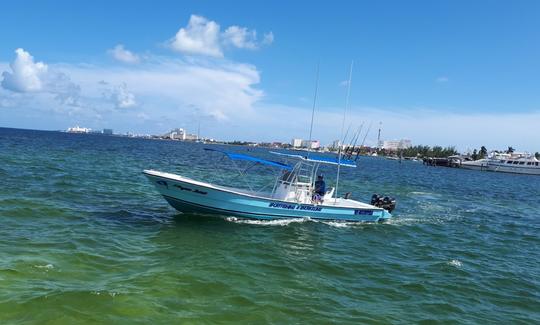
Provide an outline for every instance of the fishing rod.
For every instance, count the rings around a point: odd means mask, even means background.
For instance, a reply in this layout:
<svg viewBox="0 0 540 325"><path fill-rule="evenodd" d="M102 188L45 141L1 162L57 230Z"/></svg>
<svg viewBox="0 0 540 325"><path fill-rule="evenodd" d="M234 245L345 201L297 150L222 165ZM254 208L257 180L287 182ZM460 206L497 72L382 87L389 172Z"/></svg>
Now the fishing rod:
<svg viewBox="0 0 540 325"><path fill-rule="evenodd" d="M349 76L347 86L348 84L345 107L344 107L342 123L341 130L341 134L339 135L343 134L344 127L346 119L346 116L349 104L352 76L354 61L351 61L351 64L349 72ZM336 182L334 198L334 204L337 204L337 198L339 186L340 171L341 159L341 149L338 153L338 164L337 169Z"/></svg>
<svg viewBox="0 0 540 325"><path fill-rule="evenodd" d="M361 149L364 146L365 142L366 139L368 135L372 125L372 123L371 121L365 135L364 136L362 143L360 147ZM355 158L355 162L358 158L361 150L359 149Z"/></svg>
<svg viewBox="0 0 540 325"><path fill-rule="evenodd" d="M350 153L346 151L347 159L350 159L354 153L354 150L356 146L357 140L358 140L362 130L364 123L363 121L357 132L355 137L353 137L354 141L352 146L351 149Z"/></svg>
<svg viewBox="0 0 540 325"><path fill-rule="evenodd" d="M311 121L309 133L309 137L308 148L307 157L309 157L310 151L311 148L312 150L312 134L314 121L314 117L316 106L318 93L319 85L319 74L320 64L319 62L317 63L316 76L315 91L314 95L312 111L311 117Z"/></svg>
<svg viewBox="0 0 540 325"><path fill-rule="evenodd" d="M348 127L344 137L343 138L340 146L338 152L338 154L340 149L341 151L341 147L345 145L346 139L348 136L348 134L352 125L352 123L350 123ZM344 148L345 152L348 147L348 146Z"/></svg>

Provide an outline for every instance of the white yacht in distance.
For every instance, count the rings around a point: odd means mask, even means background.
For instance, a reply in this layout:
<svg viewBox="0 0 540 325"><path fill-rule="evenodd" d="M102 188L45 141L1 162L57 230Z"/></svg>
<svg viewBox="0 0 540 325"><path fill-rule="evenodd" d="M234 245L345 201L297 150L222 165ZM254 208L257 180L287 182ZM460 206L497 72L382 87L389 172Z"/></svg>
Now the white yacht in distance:
<svg viewBox="0 0 540 325"><path fill-rule="evenodd" d="M500 154L492 158L488 159L487 164L487 170L491 171L524 174L540 175L540 162L535 156L527 154L521 153L513 153L511 154Z"/></svg>
<svg viewBox="0 0 540 325"><path fill-rule="evenodd" d="M66 130L66 132L71 133L90 133L91 129L90 128L80 127L79 126L79 125L74 126L76 127L71 127Z"/></svg>
<svg viewBox="0 0 540 325"><path fill-rule="evenodd" d="M461 168L477 170L487 170L488 166L488 163L489 159L483 158L485 159L481 159L472 161L462 161L460 165Z"/></svg>

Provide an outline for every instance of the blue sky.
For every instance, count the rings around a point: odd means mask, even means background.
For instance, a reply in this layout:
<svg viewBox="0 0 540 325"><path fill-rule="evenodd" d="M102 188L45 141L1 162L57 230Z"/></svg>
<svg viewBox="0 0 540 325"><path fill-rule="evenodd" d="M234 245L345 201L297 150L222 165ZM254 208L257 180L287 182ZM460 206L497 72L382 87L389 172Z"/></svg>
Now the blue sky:
<svg viewBox="0 0 540 325"><path fill-rule="evenodd" d="M540 1L427 1L275 2L269 4L251 1L220 2L96 1L86 3L62 1L21 1L4 3L0 23L0 126L46 129L64 129L75 124L94 128L113 127L117 132L162 133L175 126L194 130L195 121L202 119L202 134L222 139L273 140L288 141L293 137L307 137L314 88L316 64L320 61L320 87L315 136L325 143L339 137L341 115L345 104L346 80L350 62L355 61L347 126L374 123L367 142L375 142L377 122L383 122L383 139L409 138L416 144L455 145L464 150L485 144L493 149L511 145L523 150L540 151L540 143L537 132L540 116Z"/></svg>

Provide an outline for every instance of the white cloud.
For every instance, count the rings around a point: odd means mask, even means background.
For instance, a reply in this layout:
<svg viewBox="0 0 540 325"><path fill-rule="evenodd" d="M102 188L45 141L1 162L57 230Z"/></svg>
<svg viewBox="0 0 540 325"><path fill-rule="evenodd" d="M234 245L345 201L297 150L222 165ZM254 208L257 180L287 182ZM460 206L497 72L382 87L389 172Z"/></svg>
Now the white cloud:
<svg viewBox="0 0 540 325"><path fill-rule="evenodd" d="M265 33L263 39L262 44L267 45L268 45L272 44L274 40L274 36L273 32L268 32L270 33Z"/></svg>
<svg viewBox="0 0 540 325"><path fill-rule="evenodd" d="M180 52L188 54L200 54L215 57L222 57L223 55L220 45L220 27L215 21L210 21L204 17L196 15L191 15L187 27L180 29L172 40L170 44L173 49Z"/></svg>
<svg viewBox="0 0 540 325"><path fill-rule="evenodd" d="M257 49L257 35L255 30L249 30L245 27L233 26L229 26L222 35L224 44L229 44L238 48L243 49Z"/></svg>
<svg viewBox="0 0 540 325"><path fill-rule="evenodd" d="M35 63L31 54L20 48L16 50L16 57L13 62L8 65L13 72L3 71L3 79L1 84L4 89L18 93L23 97L28 93L32 94L27 96L50 96L63 105L77 106L80 92L80 86L71 81L68 75L57 70L51 68L46 64L42 62Z"/></svg>
<svg viewBox="0 0 540 325"><path fill-rule="evenodd" d="M43 77L44 83L41 91L30 94L16 93L1 89L0 96L2 107L14 102L19 108L34 108L32 112L41 112L45 120L50 120L56 115L59 120L63 116L81 116L80 124L85 118L93 119L98 115L102 115L104 121L112 120L124 127L136 121L157 125L159 121L164 129L180 124L196 110L207 119L215 121L227 121L252 111L253 105L263 97L263 92L255 87L260 81L259 71L253 65L237 63L225 60L204 60L192 58L184 60L159 57L150 57L144 64L125 66L109 66L82 64L49 64L49 74ZM123 112L121 116L116 116L117 112Z"/></svg>
<svg viewBox="0 0 540 325"><path fill-rule="evenodd" d="M379 120L383 123L381 138L387 140L407 138L412 140L414 144L452 146L456 146L458 150L464 151L468 148L478 148L483 145L490 149L504 149L510 145L519 150L540 151L536 135L537 123L540 119L540 110L520 113L493 113L487 112L471 113L467 112L459 113L431 109L409 108L391 108L351 107L347 116L347 122L356 127L365 122L363 133L367 130L367 125L373 123L365 145L375 145L377 141L377 130ZM245 113L234 121L242 127L229 129L227 136L240 139L267 141L288 141L292 138L308 138L311 109L287 106L261 104L255 106L251 115ZM339 138L340 127L343 116L341 107L322 107L317 109L314 125L313 138L320 140L324 145ZM268 131L273 129L279 129L279 135Z"/></svg>
<svg viewBox="0 0 540 325"><path fill-rule="evenodd" d="M73 82L67 74L60 72L55 73L50 73L47 77L47 85L45 90L50 93L55 95L55 97L60 103L73 106L79 106L79 101L81 89L79 85Z"/></svg>
<svg viewBox="0 0 540 325"><path fill-rule="evenodd" d="M119 108L129 108L134 106L138 103L136 103L134 94L128 91L127 86L125 83L120 86L115 88L114 92L112 96L112 99L116 101L116 107Z"/></svg>
<svg viewBox="0 0 540 325"><path fill-rule="evenodd" d="M436 81L436 82L441 83L445 83L449 81L449 78L445 76L441 76L437 78Z"/></svg>
<svg viewBox="0 0 540 325"><path fill-rule="evenodd" d="M18 92L33 92L42 90L43 86L43 82L42 78L46 74L48 69L47 65L42 62L34 63L34 58L22 48L15 49L16 56L15 60L10 65L12 71L11 73L6 71L2 73L3 79L1 85L6 89Z"/></svg>
<svg viewBox="0 0 540 325"><path fill-rule="evenodd" d="M254 50L260 47L260 44L267 45L271 44L274 40L274 36L272 32L264 34L263 40L259 43L256 30L234 25L227 28L222 32L219 24L202 16L195 15L191 15L187 26L180 29L175 36L169 41L169 45L173 50L190 55L202 55L219 58L223 57L223 46L227 46L242 49Z"/></svg>
<svg viewBox="0 0 540 325"><path fill-rule="evenodd" d="M118 44L112 49L107 52L114 58L119 61L124 63L135 64L140 62L140 57L132 52L124 48L124 45L120 44Z"/></svg>

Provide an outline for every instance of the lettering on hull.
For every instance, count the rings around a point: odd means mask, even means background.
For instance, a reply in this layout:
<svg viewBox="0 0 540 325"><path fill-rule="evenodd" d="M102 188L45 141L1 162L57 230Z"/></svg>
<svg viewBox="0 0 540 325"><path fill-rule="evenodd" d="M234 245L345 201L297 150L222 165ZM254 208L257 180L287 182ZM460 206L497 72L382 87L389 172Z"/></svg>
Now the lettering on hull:
<svg viewBox="0 0 540 325"><path fill-rule="evenodd" d="M355 210L354 214L357 215L373 215L373 211L371 210Z"/></svg>
<svg viewBox="0 0 540 325"><path fill-rule="evenodd" d="M291 204L279 202L271 202L270 204L269 202L269 207L276 208L291 210L315 211L322 211L322 207L318 206L311 205L307 205Z"/></svg>
<svg viewBox="0 0 540 325"><path fill-rule="evenodd" d="M199 189L193 189L182 186L178 184L175 184L174 187L175 187L182 191L187 191L199 194L206 195L207 193L208 192L197 190Z"/></svg>

